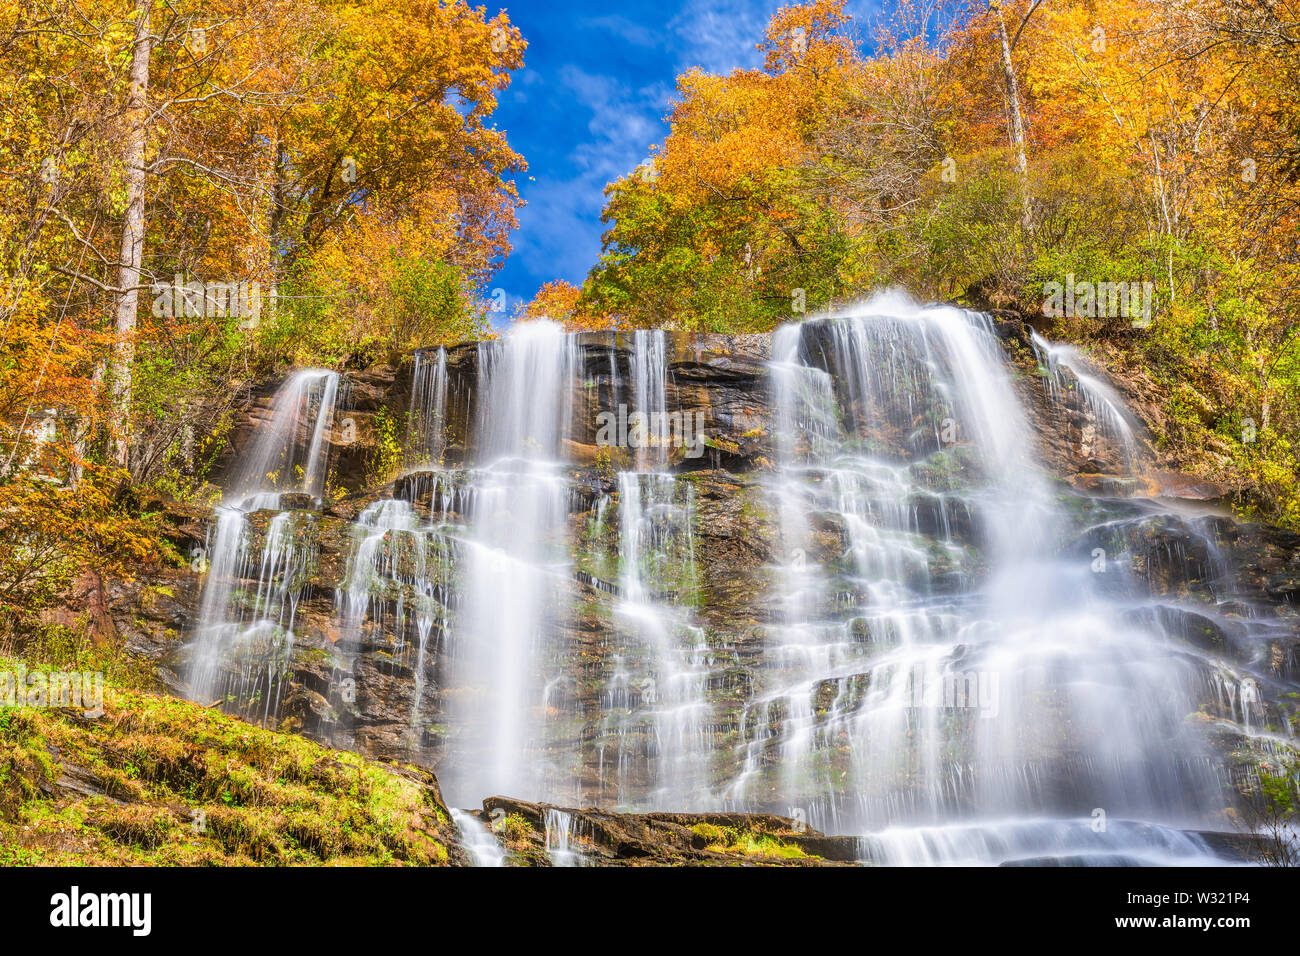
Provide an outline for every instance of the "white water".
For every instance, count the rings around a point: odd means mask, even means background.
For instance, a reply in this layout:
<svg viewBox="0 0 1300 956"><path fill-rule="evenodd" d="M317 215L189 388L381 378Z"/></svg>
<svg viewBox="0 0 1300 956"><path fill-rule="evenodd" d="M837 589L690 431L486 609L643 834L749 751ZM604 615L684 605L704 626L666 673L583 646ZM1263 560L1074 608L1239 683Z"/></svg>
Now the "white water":
<svg viewBox="0 0 1300 956"><path fill-rule="evenodd" d="M416 643L413 671L413 698L409 721L413 744L420 740L430 638L447 630L445 595L449 592L453 545L438 526L421 521L407 500L382 499L367 506L353 525L353 542L343 583L338 592L339 615L342 619L345 654L357 646L366 627L395 638L390 652L396 659L404 655L406 635L414 631ZM338 670L335 681L351 679L354 660L350 657Z"/></svg>
<svg viewBox="0 0 1300 956"><path fill-rule="evenodd" d="M1082 405L1090 421L1081 427L1082 453L1087 458L1093 453L1097 432L1117 445L1127 473L1131 474L1137 470L1140 456L1140 448L1134 425L1118 393L1099 375L1095 373L1077 349L1066 344L1050 342L1035 333L1031 333L1031 341L1046 375L1049 394L1060 414L1066 407L1066 392L1077 389L1082 398Z"/></svg>
<svg viewBox="0 0 1300 956"><path fill-rule="evenodd" d="M558 664L564 643L556 625L566 614L561 583L569 576L570 556L566 531L570 493L562 450L572 416L571 395L577 379L578 357L575 340L551 322L522 323L508 337L480 345L476 445L477 462L468 481L469 525L463 551L462 611L452 629L450 680L457 690L450 708L462 734L450 742L442 783L451 803L470 804L495 793L536 799L547 782L570 776L569 770L547 758L548 725L560 709L547 700L548 681L563 675Z"/></svg>
<svg viewBox="0 0 1300 956"><path fill-rule="evenodd" d="M766 644L767 681L745 710L742 770L728 794L735 806L756 807L772 789L803 809L812 826L832 832L889 829L893 846L908 829L958 825L997 836L1004 818L1045 819L1048 830L1099 807L1112 817L1186 824L1207 820L1218 805L1219 786L1208 753L1183 722L1198 706L1206 670L1171 649L1165 633L1135 626L1100 588L1089 557L1062 554L1063 518L1034 462L1028 427L1005 372L999 346L986 317L945 308L894 307L783 328L773 339L773 381L780 466L771 489L781 522L784 563L776 570L785 613ZM844 553L816 554L811 531L827 522L843 530ZM932 863L944 858L943 844L931 841Z"/></svg>
<svg viewBox="0 0 1300 956"><path fill-rule="evenodd" d="M1039 860L1176 864L1214 861L1213 850L1187 828L1221 829L1230 786L1202 736L1207 725L1241 736L1265 754L1292 747L1270 727L1258 656L1286 623L1258 616L1224 584L1228 570L1206 519L1147 506L1083 516L1037 464L1038 452L991 323L982 315L893 301L781 329L772 337L773 465L764 489L777 529L771 573L773 617L750 634L742 694L735 691L734 635L706 627L697 607L699 515L693 482L674 472L672 449L658 443L632 448L596 493L577 488L568 449L604 378L610 387L596 403L663 416L673 395L665 334L640 332L598 369L584 367L584 347L550 323L527 323L481 348L464 466L447 465L448 354L433 349L416 357L407 453L415 472L403 497L372 502L358 517L338 603L342 678L363 641L378 641L413 670L412 744L435 719L446 727L437 773L451 804L472 805L495 793L579 807L591 801L631 810L743 809L797 815L824 832L862 834L865 857L905 866ZM264 721L274 715L309 551L294 543L309 513L282 511L270 519L260 547L250 545L247 511L279 508L281 491L321 495L336 377L310 371L288 381L215 523L196 652L196 696L231 695ZM1062 389L1077 388L1104 438L1128 447L1120 399L1069 350L1038 340L1048 397L1063 410ZM589 539L612 542L591 559L597 586L574 601L574 532L585 523ZM572 820L547 816L547 844L556 865L573 864ZM1227 652L1194 644L1197 615L1229 635ZM602 647L578 644L594 606L607 616ZM1150 532L1172 529L1187 543L1144 553ZM471 850L483 834L458 819Z"/></svg>
<svg viewBox="0 0 1300 956"><path fill-rule="evenodd" d="M249 496L271 492L297 492L319 499L324 494L327 469L328 445L339 381L338 373L326 370L308 369L295 372L283 384L272 400L270 420L260 427L250 452L242 456L243 467L228 484L225 500L228 505L237 505Z"/></svg>
<svg viewBox="0 0 1300 956"><path fill-rule="evenodd" d="M1213 852L1201 836L1166 827L1089 816L1077 818L1009 818L988 820L978 824L965 823L912 827L889 827L862 839L862 857L879 864L897 866L973 866L1001 863L1053 860L1072 865L1095 865L1196 866L1213 859Z"/></svg>
<svg viewBox="0 0 1300 956"><path fill-rule="evenodd" d="M297 544L298 522L311 519L283 511L270 519L259 554L254 549L247 515L257 511L278 509L283 493L300 493L319 500L325 489L330 434L339 378L335 372L311 369L291 374L272 400L269 420L259 428L241 469L228 482L222 505L217 508L205 555L206 575L189 670L190 696L207 703L215 697L229 700L238 710L265 721L274 716L279 700L279 679L293 647L295 613L313 553ZM244 594L256 576L251 605Z"/></svg>
<svg viewBox="0 0 1300 956"><path fill-rule="evenodd" d="M704 693L709 673L709 652L703 629L691 621L688 609L678 606L671 596L681 593L669 589L687 587L694 572L691 489L679 485L670 474L625 472L619 475L619 536L621 599L615 603L616 620L633 639L623 653L641 658L643 665L636 682L638 693L627 722L647 744L641 754L650 766L651 789L649 793L619 792L619 806L662 809L708 809L712 804L709 782L710 745L707 732L711 709ZM669 570L681 573L675 581Z"/></svg>
<svg viewBox="0 0 1300 956"><path fill-rule="evenodd" d="M503 867L505 863L505 852L488 825L472 814L462 810L451 808L450 812L475 867Z"/></svg>
<svg viewBox="0 0 1300 956"><path fill-rule="evenodd" d="M617 474L618 596L614 603L615 621L624 640L615 658L604 733L614 754L611 767L617 806L631 809L702 810L711 808L709 723L712 711L705 693L711 659L703 628L693 622L690 606L695 577L693 488L665 468L671 452L663 434L650 429L652 441L630 449L637 467ZM667 378L666 335L661 331L635 331L630 356L631 411L649 422L667 422ZM629 781L632 767L642 771L635 784ZM596 507L605 508L608 499L601 498ZM615 398L625 398L616 386Z"/></svg>
<svg viewBox="0 0 1300 956"><path fill-rule="evenodd" d="M445 347L431 351L423 350L415 352L412 382L412 394L405 449L408 461L413 464L437 462L441 459L446 447L446 422L448 386L447 359Z"/></svg>
<svg viewBox="0 0 1300 956"><path fill-rule="evenodd" d="M585 858L581 851L574 846L578 835L578 824L571 813L548 806L543 812L544 834L544 848L554 867L573 867L585 865Z"/></svg>

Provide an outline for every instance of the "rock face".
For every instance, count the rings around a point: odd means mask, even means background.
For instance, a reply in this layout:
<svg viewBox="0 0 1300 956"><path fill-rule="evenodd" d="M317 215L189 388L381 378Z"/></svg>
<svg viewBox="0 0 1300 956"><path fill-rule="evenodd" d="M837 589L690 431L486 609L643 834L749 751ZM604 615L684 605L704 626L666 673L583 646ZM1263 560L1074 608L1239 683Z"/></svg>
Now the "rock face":
<svg viewBox="0 0 1300 956"><path fill-rule="evenodd" d="M406 437L415 366L409 357L399 366L351 376L339 399L329 486L343 496L320 509L304 508L294 528L313 564L296 606L295 639L276 718L285 726L364 753L437 763L446 733L437 655L428 653L420 718L412 721L417 638L415 621L398 610L412 595L398 587L372 597L371 613L358 633L347 633L338 620L339 594L355 544L352 524L366 505L394 494L428 506L432 489L426 472L408 471L389 482L381 457L385 433ZM763 570L771 531L756 476L768 463L767 336L671 335L666 407L702 418L707 443L694 458L683 448L673 449L673 465L685 471L700 507L697 603L710 618L735 621L734 609L758 601L765 590ZM579 335L583 380L575 384L573 427L568 448L577 466L571 469L576 566L565 602L584 609L569 626L574 657L598 663L609 640L609 599L616 586L600 559L617 562L617 529L590 529L588 510L598 498L617 499L618 448L603 454L597 444L598 412L619 405L618 383L630 380L630 336L607 334ZM477 343L447 349L446 465L452 467L474 461L474 405L481 355ZM250 405L212 477L218 482L235 468L258 424L265 421L277 382L252 391ZM188 667L187 647L178 647L162 658L169 684ZM250 517L250 553L258 555L272 511ZM196 616L198 595L188 588L189 607L159 610L169 620ZM599 702L582 690L569 704L577 714L597 708ZM430 651L444 636L433 634L425 647ZM759 611L749 610L745 617L757 624Z"/></svg>
<svg viewBox="0 0 1300 956"><path fill-rule="evenodd" d="M462 583L456 561L399 529L375 535L357 521L369 507L393 497L454 524L464 503L455 488L482 453L474 444L482 348L470 343L446 350L445 448L440 469L400 460L392 450L408 433L414 383L414 361L349 377L335 420L328 501L281 500L281 509L249 515L243 578L235 596L255 618L269 523L289 508L295 551L304 562L292 594L292 640L231 664L227 708L258 721L366 755L438 768L465 729L455 723L459 693L446 661ZM1299 678L1300 536L1234 521L1203 506L1169 507L1159 499L1212 500L1215 491L1169 476L1136 476L1125 466L1128 449L1083 387L1062 387L1063 373L1046 371L1023 329L1002 328L1016 371L1014 383L1071 521L1074 555L1096 555L1131 568L1161 606L1132 612L1157 615L1192 658L1221 660L1259 682L1256 721L1285 722L1272 700ZM681 609L698 633L710 716L698 730L707 760L691 770L718 780L735 779L750 761L763 774L780 763L780 751L744 748L773 625L783 612L772 569L785 560L770 485L774 457L769 337L667 334L665 407L702 417L705 443L695 458L682 446L668 451L675 501L689 503L689 529L664 538L669 571L658 577L664 602ZM598 441L598 413L618 407L634 374L630 336L610 333L580 335L568 455L570 569L548 598L568 610L551 622L558 636L547 651L546 738L540 743L547 794L571 804L635 808L655 784L651 770L665 728L635 717L654 697L646 661L633 654L616 604L627 579L616 516L628 488L618 479L629 454ZM552 866L558 813L573 824L568 839L589 863L846 862L858 851L778 817L575 811L493 797L479 816L492 826L494 809L523 820L508 843L520 861ZM111 596L116 627L156 661L168 689L184 695L203 576L183 571L161 580L122 585ZM944 491L963 466L959 451L937 463L929 491L908 501L928 559L927 588L957 590L982 573L984 528ZM850 538L842 519L827 512L811 531L808 559L834 572ZM257 389L215 477L234 467L275 389ZM1243 699L1208 677L1202 721L1242 721ZM804 855L757 857L725 849L745 834L765 836ZM1245 774L1253 743L1225 725L1223 744ZM196 514L178 515L184 549L203 546ZM847 674L823 689L828 704L871 676ZM770 798L748 808L789 814L789 798L774 787Z"/></svg>

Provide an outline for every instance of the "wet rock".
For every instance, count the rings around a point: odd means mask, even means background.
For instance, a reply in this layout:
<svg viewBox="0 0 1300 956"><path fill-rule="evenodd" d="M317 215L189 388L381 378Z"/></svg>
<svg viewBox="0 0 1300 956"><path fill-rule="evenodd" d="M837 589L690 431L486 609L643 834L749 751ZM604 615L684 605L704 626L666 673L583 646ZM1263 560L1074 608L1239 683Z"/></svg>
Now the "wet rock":
<svg viewBox="0 0 1300 956"><path fill-rule="evenodd" d="M1211 502L1224 502L1228 493L1219 485L1177 472L1157 471L1147 476L1153 494L1159 497Z"/></svg>
<svg viewBox="0 0 1300 956"><path fill-rule="evenodd" d="M764 814L722 813L616 813L595 808L581 809L563 808L504 797L492 797L485 800L478 816L495 834L507 852L506 863L513 866L830 866L857 863L860 845L856 838L828 837L792 819Z"/></svg>

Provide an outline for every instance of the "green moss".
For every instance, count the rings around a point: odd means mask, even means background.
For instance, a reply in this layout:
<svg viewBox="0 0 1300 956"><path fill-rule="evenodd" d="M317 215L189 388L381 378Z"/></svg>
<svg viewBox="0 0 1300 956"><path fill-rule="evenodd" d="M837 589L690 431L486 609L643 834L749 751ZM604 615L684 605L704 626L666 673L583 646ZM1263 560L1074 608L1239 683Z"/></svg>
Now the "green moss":
<svg viewBox="0 0 1300 956"><path fill-rule="evenodd" d="M698 823L692 829L693 833L704 839L707 849L714 852L742 855L748 857L766 857L784 859L807 859L812 857L798 845L783 841L777 835L730 827L723 827L707 823Z"/></svg>
<svg viewBox="0 0 1300 956"><path fill-rule="evenodd" d="M378 764L351 753L335 751L298 737L273 732L188 702L108 688L103 718L88 718L77 711L27 708L0 711L0 844L15 846L2 862L48 865L297 864L446 864L454 834L430 774L421 768ZM51 786L65 772L88 784L94 796Z"/></svg>
<svg viewBox="0 0 1300 956"><path fill-rule="evenodd" d="M502 828L507 842L514 843L526 841L532 833L532 825L526 818L519 814L511 814L506 816L502 824Z"/></svg>
<svg viewBox="0 0 1300 956"><path fill-rule="evenodd" d="M701 822L692 827L692 832L705 841L706 845L713 845L722 844L726 839L726 835L721 827L712 824Z"/></svg>

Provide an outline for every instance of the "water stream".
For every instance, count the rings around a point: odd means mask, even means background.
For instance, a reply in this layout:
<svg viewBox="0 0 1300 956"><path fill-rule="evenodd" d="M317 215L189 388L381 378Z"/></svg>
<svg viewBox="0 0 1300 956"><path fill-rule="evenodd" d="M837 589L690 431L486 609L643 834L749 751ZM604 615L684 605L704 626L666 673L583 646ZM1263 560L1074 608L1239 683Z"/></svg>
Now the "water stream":
<svg viewBox="0 0 1300 956"><path fill-rule="evenodd" d="M337 372L310 369L292 373L273 398L268 420L260 425L242 465L232 476L216 514L204 553L197 556L206 572L195 637L192 643L189 678L191 696L198 700L226 699L240 712L266 720L275 713L283 669L293 649L295 614L312 558L309 542L297 533L310 516L286 510L273 514L258 541L250 521L252 514L277 512L287 494L318 503L325 493L330 434L339 382Z"/></svg>
<svg viewBox="0 0 1300 956"><path fill-rule="evenodd" d="M860 835L865 859L901 865L1027 862L1183 864L1220 861L1198 830L1221 829L1233 782L1212 735L1230 733L1263 753L1290 750L1294 739L1272 719L1266 700L1294 686L1294 673L1265 680L1261 655L1289 630L1235 591L1212 516L1156 499L1090 497L1067 488L1043 469L1028 410L990 318L980 314L884 298L837 315L784 326L772 335L768 365L770 462L753 477L772 528L752 625L708 620L700 541L704 512L678 447L654 427L623 449L597 448L595 469L577 460L596 411L628 410L653 423L683 409L669 337L642 331L592 343L543 320L479 345L468 436L448 436L449 352L429 349L415 356L404 475L356 515L336 603L340 674L350 674L364 634L391 636L388 653L411 669L411 747L438 750L437 775L450 805L472 806L495 793L570 807L596 803L622 810L745 810L786 813L828 833ZM221 696L262 721L274 717L311 549L312 508L284 507L287 493L322 499L337 375L306 370L287 380L212 525L207 578L193 648L192 695ZM1045 406L1086 442L1111 442L1129 478L1143 469L1139 434L1119 395L1076 351L1034 336ZM479 865L501 865L488 830L458 810L457 821ZM557 865L574 863L570 821L548 810L547 848ZM269 510L255 532L249 516Z"/></svg>

